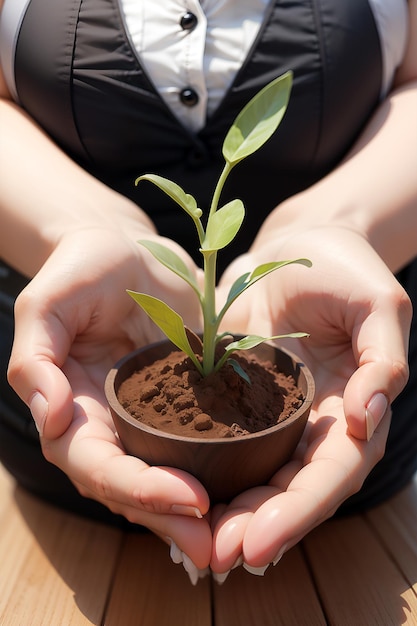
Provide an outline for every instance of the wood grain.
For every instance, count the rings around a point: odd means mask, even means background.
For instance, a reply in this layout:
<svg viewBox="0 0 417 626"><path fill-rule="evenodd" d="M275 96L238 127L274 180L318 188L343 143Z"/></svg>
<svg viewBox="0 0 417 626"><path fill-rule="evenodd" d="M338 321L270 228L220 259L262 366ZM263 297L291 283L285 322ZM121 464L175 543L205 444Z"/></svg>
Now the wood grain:
<svg viewBox="0 0 417 626"><path fill-rule="evenodd" d="M264 577L256 577L239 568L232 572L221 587L209 577L192 586L182 566L171 563L167 546L150 533L125 533L69 514L44 503L16 487L6 471L0 465L0 626L156 626L380 626L417 625L417 485L415 481L389 501L365 514L324 523L285 555L276 567L270 566Z"/></svg>

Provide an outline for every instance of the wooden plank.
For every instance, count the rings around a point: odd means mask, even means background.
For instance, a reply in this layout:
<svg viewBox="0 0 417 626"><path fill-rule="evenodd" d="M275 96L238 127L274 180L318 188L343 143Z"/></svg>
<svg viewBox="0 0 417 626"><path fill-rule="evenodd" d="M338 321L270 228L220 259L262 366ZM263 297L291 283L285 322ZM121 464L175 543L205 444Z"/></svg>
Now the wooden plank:
<svg viewBox="0 0 417 626"><path fill-rule="evenodd" d="M182 567L171 563L166 545L149 533L123 535L119 531L76 517L47 505L14 486L14 482L0 465L0 626L75 626L89 624L112 626L212 626L309 626L329 624L337 626L417 624L417 481L391 500L364 515L326 522L307 537L301 547L292 548L275 568L270 567L264 577L254 577L238 567L221 587L206 578L193 587Z"/></svg>
<svg viewBox="0 0 417 626"><path fill-rule="evenodd" d="M299 547L293 547L275 567L270 566L263 577L258 577L250 574L240 567L231 572L223 585L219 586L214 583L213 589L215 617L215 626L323 626L326 622L319 601Z"/></svg>
<svg viewBox="0 0 417 626"><path fill-rule="evenodd" d="M361 623L370 626L406 624L417 624L417 599L408 582L392 561L377 537L364 518L356 516L343 519L330 521L317 528L305 539L304 544L329 624L337 626L356 626Z"/></svg>
<svg viewBox="0 0 417 626"><path fill-rule="evenodd" d="M15 486L15 481L0 463L0 521L2 515L9 508L10 504L10 500L12 496Z"/></svg>
<svg viewBox="0 0 417 626"><path fill-rule="evenodd" d="M32 543L33 538L22 523L21 518L16 508L13 496L14 488L14 482L0 463L0 587L1 591L0 596L0 625L11 623L6 621L6 617L9 600L17 583L19 572L23 567Z"/></svg>
<svg viewBox="0 0 417 626"><path fill-rule="evenodd" d="M119 531L82 519L48 505L18 489L14 497L10 498L8 512L0 519L0 624L7 626L59 626L93 624L100 624L104 612L108 592L120 546L122 535Z"/></svg>
<svg viewBox="0 0 417 626"><path fill-rule="evenodd" d="M417 595L417 475L413 482L392 499L380 506L373 509L366 514L366 518L379 536L384 545L385 549L402 572Z"/></svg>
<svg viewBox="0 0 417 626"><path fill-rule="evenodd" d="M127 535L123 553L121 557L104 622L105 626L211 626L210 577L201 580L193 587L182 565L174 565L169 556L169 548L159 539L149 533Z"/></svg>

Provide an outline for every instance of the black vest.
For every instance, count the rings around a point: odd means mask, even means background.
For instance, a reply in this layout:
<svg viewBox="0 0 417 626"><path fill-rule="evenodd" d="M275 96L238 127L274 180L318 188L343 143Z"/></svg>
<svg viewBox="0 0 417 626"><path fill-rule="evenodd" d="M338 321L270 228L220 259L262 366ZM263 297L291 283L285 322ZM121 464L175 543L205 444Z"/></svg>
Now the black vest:
<svg viewBox="0 0 417 626"><path fill-rule="evenodd" d="M197 247L194 227L181 210L150 185L134 186L135 177L146 172L157 173L172 179L197 198L203 210L208 206L216 179L222 167L221 146L227 131L239 111L258 90L275 77L290 69L294 71L294 85L290 105L279 130L263 149L235 168L225 189L224 201L237 197L243 199L247 212L246 223L236 242L220 259L225 263L247 247L265 217L280 201L311 184L335 166L354 141L379 100L382 71L380 43L372 12L367 1L316 0L270 3L260 31L247 59L221 103L201 131L195 134L183 127L156 92L132 47L124 26L117 0L31 0L20 30L16 54L16 85L21 104L72 157L102 181L133 199L151 216L161 233L175 238L192 253Z"/></svg>

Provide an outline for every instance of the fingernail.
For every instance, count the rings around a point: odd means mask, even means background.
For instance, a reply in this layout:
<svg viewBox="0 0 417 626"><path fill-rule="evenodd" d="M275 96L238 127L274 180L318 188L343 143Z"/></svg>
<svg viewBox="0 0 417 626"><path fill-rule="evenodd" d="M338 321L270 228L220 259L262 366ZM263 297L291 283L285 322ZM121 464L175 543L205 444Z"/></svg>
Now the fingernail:
<svg viewBox="0 0 417 626"><path fill-rule="evenodd" d="M201 511L196 507L185 505L183 505L175 504L171 506L171 512L175 514L185 515L187 516L196 517L200 519L203 517Z"/></svg>
<svg viewBox="0 0 417 626"><path fill-rule="evenodd" d="M231 569L227 570L226 572L220 573L212 572L212 575L215 581L220 585L224 583L228 576L231 571L236 568L243 564L243 555L240 555L236 560Z"/></svg>
<svg viewBox="0 0 417 626"><path fill-rule="evenodd" d="M245 570L254 575L261 576L263 576L265 572L269 566L269 562L267 565L259 567L255 567L251 566L246 563L242 563Z"/></svg>
<svg viewBox="0 0 417 626"><path fill-rule="evenodd" d="M199 578L198 573L198 569L192 561L187 555L183 553L182 555L183 557L183 566L185 570L188 574L191 582L194 586L197 584Z"/></svg>
<svg viewBox="0 0 417 626"><path fill-rule="evenodd" d="M277 565L278 561L279 562L286 551L287 549L287 544L284 544L281 548L272 562L273 566Z"/></svg>
<svg viewBox="0 0 417 626"><path fill-rule="evenodd" d="M231 569L233 570L234 569L238 567L243 564L243 555L241 554L236 560Z"/></svg>
<svg viewBox="0 0 417 626"><path fill-rule="evenodd" d="M366 428L367 440L370 441L376 429L387 410L388 406L388 401L385 395L381 393L376 393L371 399L368 404L365 408L365 414Z"/></svg>
<svg viewBox="0 0 417 626"><path fill-rule="evenodd" d="M48 403L44 397L40 392L35 392L31 398L29 402L29 407L35 424L39 434L42 435L44 430L45 423L48 411Z"/></svg>
<svg viewBox="0 0 417 626"><path fill-rule="evenodd" d="M221 585L224 583L228 576L231 570L227 570L227 571L222 573L212 572L212 576L216 583L220 585Z"/></svg>
<svg viewBox="0 0 417 626"><path fill-rule="evenodd" d="M207 568L200 570L188 556L184 553L182 553L183 562L183 566L185 570L188 574L191 582L195 587L200 578L204 578L207 574L209 570Z"/></svg>
<svg viewBox="0 0 417 626"><path fill-rule="evenodd" d="M172 539L168 537L170 544L170 556L174 564L178 564L182 563L184 568L188 575L192 584L196 585L199 579L205 577L209 572L209 568L202 569L198 569L191 559L183 552L179 548Z"/></svg>
<svg viewBox="0 0 417 626"><path fill-rule="evenodd" d="M210 574L210 569L211 568L207 567L204 569L198 569L199 579L203 579L204 578Z"/></svg>
<svg viewBox="0 0 417 626"><path fill-rule="evenodd" d="M172 560L175 564L178 564L183 562L183 554L181 550L178 547L173 540L171 540L170 551L170 556Z"/></svg>

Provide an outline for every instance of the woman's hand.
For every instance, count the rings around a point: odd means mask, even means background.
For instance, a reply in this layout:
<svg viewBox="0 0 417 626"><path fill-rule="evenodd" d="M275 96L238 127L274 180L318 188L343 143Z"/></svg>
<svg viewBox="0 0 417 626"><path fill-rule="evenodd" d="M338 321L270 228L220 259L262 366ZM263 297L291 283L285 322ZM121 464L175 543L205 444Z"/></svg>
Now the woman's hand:
<svg viewBox="0 0 417 626"><path fill-rule="evenodd" d="M118 230L91 228L72 232L63 236L53 253L17 300L15 313L16 325L15 338L9 369L10 382L19 395L30 407L39 431L42 448L46 458L65 472L83 495L101 502L114 512L123 515L132 522L145 525L160 535L171 539L201 569L208 565L211 549L211 533L207 521L201 517L207 512L209 504L207 495L201 484L188 474L171 468L148 467L145 463L126 454L117 436L105 402L103 386L106 373L121 356L133 348L160 338L153 325L126 293L126 288L146 291L164 299L182 315L191 327L198 328L200 324L198 303L188 288L158 263L147 251ZM191 261L174 243L165 241L176 249L191 266Z"/></svg>
<svg viewBox="0 0 417 626"><path fill-rule="evenodd" d="M286 341L286 346L299 355L312 370L316 383L316 397L306 430L292 460L276 473L268 485L243 493L227 506L214 510L213 551L211 565L215 572L226 572L242 560L251 571L262 573L266 565L276 560L315 526L332 515L345 499L359 490L365 478L384 453L390 420L390 404L403 388L407 379L407 350L411 308L408 297L382 261L363 237L350 230L332 226L308 230L284 239L270 237L267 243L258 240L251 253L237 260L223 276L220 291L224 294L237 276L262 262L303 257L311 258L312 269L297 265L287 266L250 288L230 312L226 327L245 333L249 332L268 336L294 331L309 332L310 338Z"/></svg>

